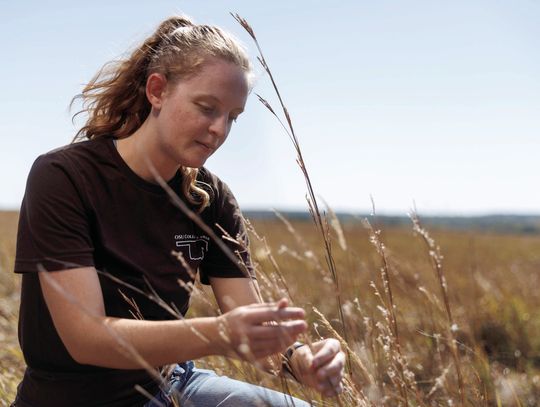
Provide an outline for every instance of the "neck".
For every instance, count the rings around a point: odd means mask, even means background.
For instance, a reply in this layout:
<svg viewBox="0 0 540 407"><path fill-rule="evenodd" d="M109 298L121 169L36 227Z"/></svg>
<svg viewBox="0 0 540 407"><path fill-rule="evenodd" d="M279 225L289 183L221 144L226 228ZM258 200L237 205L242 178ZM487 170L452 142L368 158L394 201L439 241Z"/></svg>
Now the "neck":
<svg viewBox="0 0 540 407"><path fill-rule="evenodd" d="M117 147L119 154L129 167L140 177L150 182L156 183L155 172L163 179L167 181L174 177L180 166L178 164L170 162L160 149L157 142L158 138L156 132L153 131L148 118L132 135L118 140Z"/></svg>

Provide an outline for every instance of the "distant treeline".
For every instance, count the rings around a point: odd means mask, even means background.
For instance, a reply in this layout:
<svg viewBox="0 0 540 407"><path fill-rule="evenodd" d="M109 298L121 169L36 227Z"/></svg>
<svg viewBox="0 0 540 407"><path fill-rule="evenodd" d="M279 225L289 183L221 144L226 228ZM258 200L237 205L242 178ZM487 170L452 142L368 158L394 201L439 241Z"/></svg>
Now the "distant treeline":
<svg viewBox="0 0 540 407"><path fill-rule="evenodd" d="M472 230L501 233L540 234L540 215L496 215L474 216L422 216L420 213L419 217L423 225L427 227L460 230ZM412 223L408 216L384 215L377 215L376 220L378 225L387 226L397 226L410 227ZM256 220L277 220L275 212L271 211L255 210L243 210L243 213L246 218ZM366 218L373 220L371 215L364 213L353 214L349 213L337 213L339 220L343 223L359 223ZM293 221L311 221L311 217L308 212L296 211L277 211L287 219ZM17 211L8 211L0 210L0 230L6 218L15 218L19 216Z"/></svg>
<svg viewBox="0 0 540 407"><path fill-rule="evenodd" d="M420 213L420 218L424 226L460 230L470 230L489 231L501 233L509 233L540 234L540 215L496 215L474 216L422 216ZM377 215L376 218L378 224L389 226L411 226L411 221L408 216L384 215ZM243 210L244 216L250 219L265 219L269 220L276 219L276 215L273 211ZM342 223L359 222L364 218L373 219L372 215L364 214L337 213L338 218ZM279 213L289 220L304 221L310 221L311 217L308 212L294 211L279 211Z"/></svg>

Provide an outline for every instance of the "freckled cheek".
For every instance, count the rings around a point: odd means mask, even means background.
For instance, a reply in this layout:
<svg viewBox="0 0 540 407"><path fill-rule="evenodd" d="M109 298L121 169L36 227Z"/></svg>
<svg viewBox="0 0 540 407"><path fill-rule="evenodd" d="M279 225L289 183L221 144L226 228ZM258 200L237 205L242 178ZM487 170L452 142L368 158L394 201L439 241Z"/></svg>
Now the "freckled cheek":
<svg viewBox="0 0 540 407"><path fill-rule="evenodd" d="M169 116L168 126L171 132L177 136L186 139L204 137L206 134L210 125L209 120L199 114L194 113L190 111L176 111L173 115Z"/></svg>
<svg viewBox="0 0 540 407"><path fill-rule="evenodd" d="M185 112L185 113L178 115L178 121L185 124L186 126L199 127L204 127L208 126L210 122L207 118L200 114L191 112Z"/></svg>

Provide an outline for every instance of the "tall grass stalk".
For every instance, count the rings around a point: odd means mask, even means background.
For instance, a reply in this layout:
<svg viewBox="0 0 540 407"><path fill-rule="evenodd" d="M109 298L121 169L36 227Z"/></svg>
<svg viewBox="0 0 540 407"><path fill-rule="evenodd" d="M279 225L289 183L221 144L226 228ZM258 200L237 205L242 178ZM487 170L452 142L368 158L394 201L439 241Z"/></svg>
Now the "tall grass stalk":
<svg viewBox="0 0 540 407"><path fill-rule="evenodd" d="M273 88L277 96L283 113L287 122L286 126L267 100L259 95L257 95L262 104L275 116L291 140L295 149L297 156L297 162L302 172L307 188L308 193L307 200L311 215L323 239L325 251L325 256L328 268L332 276L336 289L336 296L338 304L338 311L342 328L342 333L346 340L348 335L342 308L342 295L340 287L338 274L332 250L332 244L328 225L321 213L312 184L294 128L289 112L285 105L271 70L265 58L254 31L247 21L238 14L231 13L234 19L243 27L253 40L259 53L258 60L270 78ZM347 361L349 373L351 372L350 357L348 357Z"/></svg>
<svg viewBox="0 0 540 407"><path fill-rule="evenodd" d="M247 231L251 233L263 246L266 258L269 259L274 271L277 275L279 279L280 287L285 292L287 296L291 301L291 303L294 303L293 295L290 290L286 282L281 270L265 237L258 234L253 225L248 219L244 219L244 223L246 226Z"/></svg>
<svg viewBox="0 0 540 407"><path fill-rule="evenodd" d="M447 335L451 338L450 345L451 353L454 360L458 381L461 406L465 407L465 392L459 352L457 348L457 339L455 333L457 329L452 313L448 293L448 287L446 278L443 271L442 262L443 257L440 252L440 248L436 245L434 240L429 234L427 230L423 228L415 210L410 215L413 225L413 230L420 235L427 249L432 266L436 274L441 292L441 296L443 300L448 321L447 328Z"/></svg>
<svg viewBox="0 0 540 407"><path fill-rule="evenodd" d="M369 231L371 243L375 246L376 250L380 257L382 262L381 269L381 279L383 283L383 288L386 298L385 302L379 294L379 296L383 302L385 315L389 315L390 329L393 337L389 342L392 346L396 354L397 366L400 377L398 384L399 390L406 406L409 405L407 380L406 363L401 347L396 312L396 307L392 292L392 286L390 277L388 260L384 243L380 240L380 230L375 230L366 218L364 224Z"/></svg>

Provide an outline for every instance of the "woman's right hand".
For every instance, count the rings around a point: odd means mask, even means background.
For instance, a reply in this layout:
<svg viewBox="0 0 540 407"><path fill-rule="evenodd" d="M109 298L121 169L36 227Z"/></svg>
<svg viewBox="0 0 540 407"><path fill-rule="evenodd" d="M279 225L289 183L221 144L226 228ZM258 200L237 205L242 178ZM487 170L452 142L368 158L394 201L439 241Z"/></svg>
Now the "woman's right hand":
<svg viewBox="0 0 540 407"><path fill-rule="evenodd" d="M238 307L222 315L217 318L218 328L224 355L239 357L244 360L253 361L284 351L287 347L294 343L299 335L307 330L307 324L304 320L305 312L302 308L288 307L288 300L284 298L275 303L261 303Z"/></svg>

